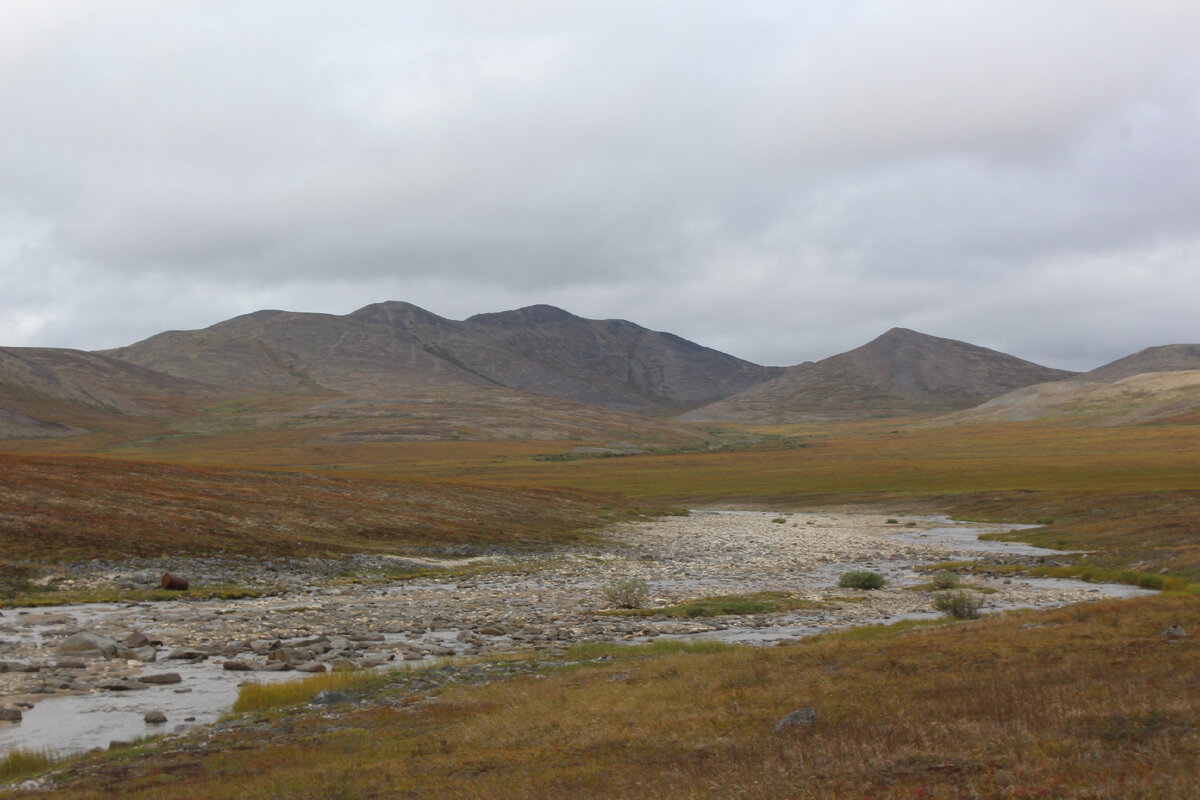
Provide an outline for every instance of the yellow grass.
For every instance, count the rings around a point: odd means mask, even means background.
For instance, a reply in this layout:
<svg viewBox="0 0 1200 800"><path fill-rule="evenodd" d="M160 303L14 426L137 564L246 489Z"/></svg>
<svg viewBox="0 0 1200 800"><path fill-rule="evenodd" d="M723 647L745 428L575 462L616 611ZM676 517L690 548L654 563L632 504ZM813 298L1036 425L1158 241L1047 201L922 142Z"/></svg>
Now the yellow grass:
<svg viewBox="0 0 1200 800"><path fill-rule="evenodd" d="M40 749L17 748L8 752L0 761L0 781L15 781L46 770L53 764L54 759L48 751Z"/></svg>
<svg viewBox="0 0 1200 800"><path fill-rule="evenodd" d="M232 709L235 713L263 710L306 703L322 691L350 692L354 689L381 683L384 679L379 672L359 670L321 672L301 679L266 683L250 683L241 687Z"/></svg>

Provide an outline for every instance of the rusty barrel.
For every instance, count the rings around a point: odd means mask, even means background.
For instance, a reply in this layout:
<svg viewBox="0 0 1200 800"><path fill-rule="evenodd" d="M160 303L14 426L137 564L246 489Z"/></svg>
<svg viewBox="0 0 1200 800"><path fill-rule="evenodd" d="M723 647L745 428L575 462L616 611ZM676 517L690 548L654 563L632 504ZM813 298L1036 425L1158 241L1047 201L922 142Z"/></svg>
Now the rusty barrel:
<svg viewBox="0 0 1200 800"><path fill-rule="evenodd" d="M187 579L174 575L168 572L162 576L162 588L168 590L184 591L188 589L189 583Z"/></svg>

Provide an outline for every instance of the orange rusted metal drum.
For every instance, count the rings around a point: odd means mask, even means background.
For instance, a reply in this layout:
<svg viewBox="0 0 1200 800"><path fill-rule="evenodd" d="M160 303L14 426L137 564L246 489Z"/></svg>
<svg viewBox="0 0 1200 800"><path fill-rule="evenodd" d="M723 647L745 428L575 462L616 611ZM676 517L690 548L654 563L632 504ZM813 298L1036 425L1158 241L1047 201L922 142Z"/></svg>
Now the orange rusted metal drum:
<svg viewBox="0 0 1200 800"><path fill-rule="evenodd" d="M168 590L185 591L188 589L189 583L187 579L167 573L162 576L162 588Z"/></svg>

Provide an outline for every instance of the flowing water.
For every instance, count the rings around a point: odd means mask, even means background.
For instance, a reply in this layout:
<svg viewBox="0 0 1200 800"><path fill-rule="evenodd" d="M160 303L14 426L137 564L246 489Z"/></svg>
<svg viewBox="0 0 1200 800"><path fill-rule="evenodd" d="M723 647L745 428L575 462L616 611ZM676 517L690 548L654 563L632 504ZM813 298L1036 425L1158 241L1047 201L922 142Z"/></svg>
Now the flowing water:
<svg viewBox="0 0 1200 800"><path fill-rule="evenodd" d="M183 681L134 691L102 691L45 698L25 711L20 724L0 723L0 756L15 747L64 754L108 745L112 740L127 740L211 724L231 708L241 682L293 680L305 676L295 672L236 672L224 670L219 662L212 659L195 662L173 660L144 665L130 661L128 672L178 672ZM0 644L13 649L59 640L66 629L102 630L182 624L189 614L224 620L242 613L266 615L298 611L295 597L186 604L104 604L0 611ZM801 571L808 587L817 589L835 587L842 572L867 569L885 574L891 586L902 587L928 580L913 568L929 561L930 548L981 556L1059 556L1063 553L1014 542L979 540L980 533L1012 530L1020 526L986 526L957 524L942 518L925 518L914 529L888 527L884 539L912 546L888 550L898 556L817 564ZM387 615L383 600L404 604L417 597L449 610L451 602L519 608L542 602L542 591L568 615L584 591L595 594L600 582L594 572L581 569L560 574L558 579L569 583L574 595L549 587L540 576L514 575L499 578L507 595L485 585L478 596L465 596L469 582L425 580L359 590L357 613ZM768 645L855 624L939 616L933 611L907 611L882 617L847 618L810 612L776 615L747 624L729 624L726 617L685 635L729 642ZM729 572L696 561L654 584L657 591L692 596L725 593L732 586ZM446 621L441 628L385 634L378 648L399 651L417 644L452 649L460 646L456 634L467 624ZM1068 590L1107 597L1132 597L1153 593L1137 587L1053 579L1011 578L1009 586ZM761 533L780 534L784 526L763 524L773 516L759 512L718 512L736 515L759 527L748 531L769 552L773 542ZM778 589L779 574L756 568L741 576L738 591ZM491 649L514 649L523 645L507 631L489 639ZM303 604L343 603L342 590L332 589L322 595L303 598ZM146 712L163 710L169 722L155 725L144 722ZM391 661L382 668L421 665L432 658ZM1020 607L1021 603L992 600L991 610ZM49 648L40 649L45 663L59 656ZM645 636L619 636L624 641L642 641L658 633ZM695 518L700 525L712 512L699 512Z"/></svg>

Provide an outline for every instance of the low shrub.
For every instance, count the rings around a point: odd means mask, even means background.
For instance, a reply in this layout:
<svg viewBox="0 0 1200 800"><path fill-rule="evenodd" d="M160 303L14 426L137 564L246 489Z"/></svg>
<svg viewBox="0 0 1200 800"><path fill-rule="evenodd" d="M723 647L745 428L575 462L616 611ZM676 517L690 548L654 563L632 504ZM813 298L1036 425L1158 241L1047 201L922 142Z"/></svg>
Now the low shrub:
<svg viewBox="0 0 1200 800"><path fill-rule="evenodd" d="M975 619L979 617L979 610L983 601L977 594L963 590L942 592L934 598L934 610L948 614L957 619Z"/></svg>
<svg viewBox="0 0 1200 800"><path fill-rule="evenodd" d="M878 573L866 571L855 571L842 574L837 585L842 588L848 588L868 590L874 590L882 588L886 582L884 576Z"/></svg>
<svg viewBox="0 0 1200 800"><path fill-rule="evenodd" d="M610 605L618 608L633 609L640 608L647 600L650 594L648 585L644 580L634 577L629 577L616 580L602 586L601 590L606 600Z"/></svg>
<svg viewBox="0 0 1200 800"><path fill-rule="evenodd" d="M952 572L946 571L940 571L932 574L930 583L935 590L941 590L954 589L960 587L960 579L958 575Z"/></svg>

